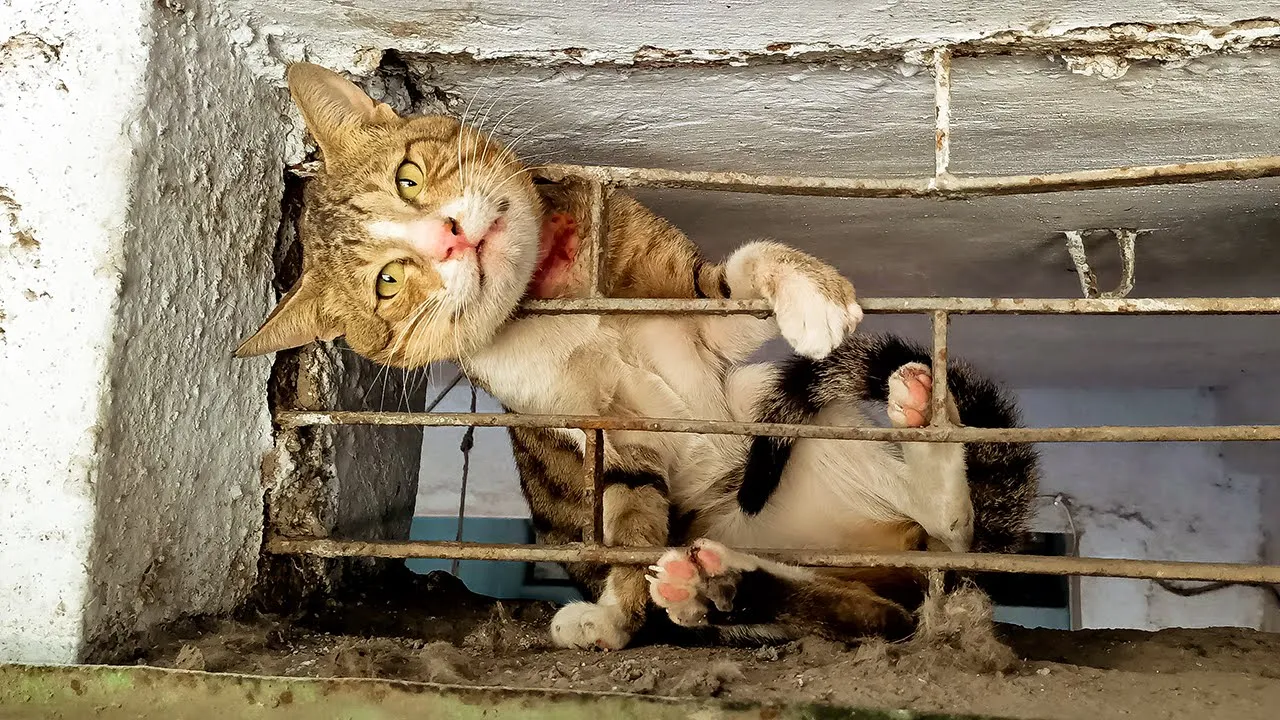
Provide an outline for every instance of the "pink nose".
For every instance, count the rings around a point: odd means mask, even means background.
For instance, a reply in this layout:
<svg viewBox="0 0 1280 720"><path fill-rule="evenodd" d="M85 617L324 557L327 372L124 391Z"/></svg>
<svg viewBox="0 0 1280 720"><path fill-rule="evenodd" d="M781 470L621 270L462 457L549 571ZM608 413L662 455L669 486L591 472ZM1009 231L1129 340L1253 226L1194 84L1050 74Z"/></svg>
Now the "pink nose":
<svg viewBox="0 0 1280 720"><path fill-rule="evenodd" d="M474 250L477 244L468 237L459 223L451 217L437 227L427 243L431 256L438 261L443 261L459 257Z"/></svg>

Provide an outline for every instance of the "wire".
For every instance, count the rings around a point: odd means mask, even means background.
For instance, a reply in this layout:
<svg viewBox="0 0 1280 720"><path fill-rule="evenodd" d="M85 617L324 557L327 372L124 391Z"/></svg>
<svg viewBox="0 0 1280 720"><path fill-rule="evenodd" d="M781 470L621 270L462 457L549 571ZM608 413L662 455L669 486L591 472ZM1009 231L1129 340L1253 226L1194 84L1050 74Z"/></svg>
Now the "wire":
<svg viewBox="0 0 1280 720"><path fill-rule="evenodd" d="M1167 592L1184 597L1192 597L1236 586L1254 587L1266 590L1275 598L1276 602L1280 604L1280 587L1270 584L1258 583L1213 582L1195 586L1179 585L1170 580L1162 579L1153 579L1153 582Z"/></svg>
<svg viewBox="0 0 1280 720"><path fill-rule="evenodd" d="M469 426L464 433L460 445L463 458L461 477L461 484L455 541L461 543L463 538L467 492L469 476L470 454L474 444L475 426ZM477 392L475 386L470 384L470 413L475 413L477 406ZM457 576L459 568L459 559L452 559L450 573Z"/></svg>

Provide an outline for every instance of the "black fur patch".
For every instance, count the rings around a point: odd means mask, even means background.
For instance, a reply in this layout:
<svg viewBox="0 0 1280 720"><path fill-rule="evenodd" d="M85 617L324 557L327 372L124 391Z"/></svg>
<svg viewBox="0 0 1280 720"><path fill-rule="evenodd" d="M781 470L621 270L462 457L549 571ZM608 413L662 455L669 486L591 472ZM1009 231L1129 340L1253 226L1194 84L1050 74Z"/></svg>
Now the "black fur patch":
<svg viewBox="0 0 1280 720"><path fill-rule="evenodd" d="M782 473L789 459L793 444L793 438L773 437L754 437L752 442L737 496L740 508L748 515L756 515L761 511L780 483ZM814 379L817 362L797 356L783 363L775 390L764 402L758 421L769 423L806 423L822 408L815 401L812 384Z"/></svg>
<svg viewBox="0 0 1280 720"><path fill-rule="evenodd" d="M701 287L701 276L706 263L703 259L699 258L694 262L692 270L694 296L699 299L707 299L708 297Z"/></svg>
<svg viewBox="0 0 1280 720"><path fill-rule="evenodd" d="M665 478L658 473L650 471L638 471L614 469L605 469L603 481L604 486L620 485L633 489L649 486L655 487L665 494L668 488Z"/></svg>

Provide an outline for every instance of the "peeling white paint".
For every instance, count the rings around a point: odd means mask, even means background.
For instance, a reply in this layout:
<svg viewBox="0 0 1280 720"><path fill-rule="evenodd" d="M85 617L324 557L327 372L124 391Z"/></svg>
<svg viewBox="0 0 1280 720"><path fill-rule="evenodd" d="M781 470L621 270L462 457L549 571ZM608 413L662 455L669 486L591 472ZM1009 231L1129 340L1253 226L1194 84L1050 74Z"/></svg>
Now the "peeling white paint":
<svg viewBox="0 0 1280 720"><path fill-rule="evenodd" d="M1075 55L1065 54L1061 56L1068 69L1075 73L1086 76L1096 75L1106 79L1116 79L1124 76L1128 71L1131 65L1128 60L1116 56L1096 54L1088 55Z"/></svg>
<svg viewBox="0 0 1280 720"><path fill-rule="evenodd" d="M970 7L916 0L889 3L787 0L728 0L718 3L661 2L640 9L635 3L603 0L568 5L547 0L490 2L483 5L451 1L390 6L377 0L291 0L267 5L249 0L228 0L250 31L253 47L267 75L278 63L306 59L363 75L373 70L382 49L538 65L577 65L677 63L738 65L799 58L835 60L913 55L913 61L927 66L929 49L963 43L996 53L1017 47L1055 53L1080 44L1109 44L1125 57L1174 59L1268 44L1280 36L1273 2L1200 2L1193 8L1163 0L1136 0L1108 5L1066 5L1047 1L979 3Z"/></svg>

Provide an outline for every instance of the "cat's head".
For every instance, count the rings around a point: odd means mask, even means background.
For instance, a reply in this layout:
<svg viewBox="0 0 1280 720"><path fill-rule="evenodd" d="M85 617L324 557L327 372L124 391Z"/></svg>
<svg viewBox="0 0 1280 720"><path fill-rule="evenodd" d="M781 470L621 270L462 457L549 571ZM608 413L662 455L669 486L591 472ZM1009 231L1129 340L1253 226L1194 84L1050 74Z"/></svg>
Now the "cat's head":
<svg viewBox="0 0 1280 720"><path fill-rule="evenodd" d="M310 182L300 228L304 259L302 276L257 332L236 350L237 357L260 355L342 336L355 352L382 364L413 368L441 359L455 359L489 340L520 302L539 262L544 208L527 170L509 150L485 134L448 117L399 117L388 105L376 103L351 82L324 68L299 62L288 69L289 90L324 158L324 172Z"/></svg>

